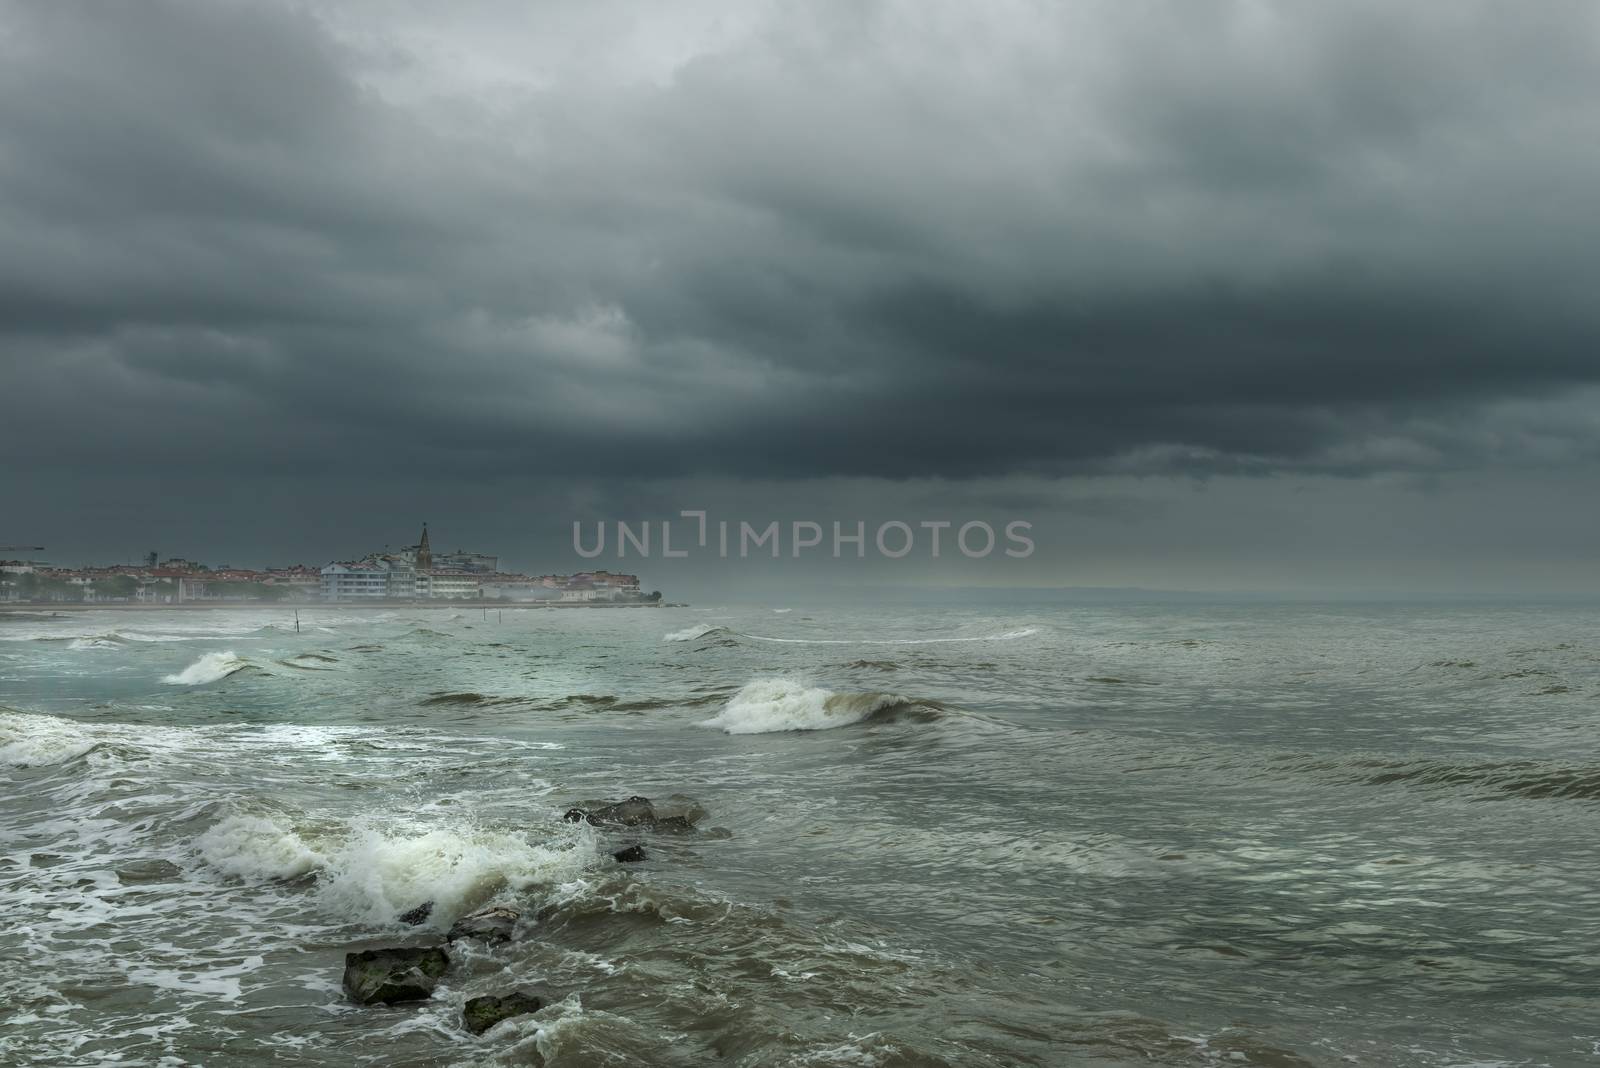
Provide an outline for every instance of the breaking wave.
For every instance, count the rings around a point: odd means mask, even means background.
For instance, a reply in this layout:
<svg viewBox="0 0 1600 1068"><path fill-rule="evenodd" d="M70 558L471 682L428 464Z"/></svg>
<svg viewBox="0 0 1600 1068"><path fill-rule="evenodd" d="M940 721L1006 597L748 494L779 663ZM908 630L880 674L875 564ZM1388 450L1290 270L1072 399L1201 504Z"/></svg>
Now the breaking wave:
<svg viewBox="0 0 1600 1068"><path fill-rule="evenodd" d="M73 639L67 647L72 650L113 649L122 648L126 640L114 632L109 634L102 635L84 636Z"/></svg>
<svg viewBox="0 0 1600 1068"><path fill-rule="evenodd" d="M245 879L285 880L302 876L321 867L327 859L308 845L283 819L262 816L234 815L224 819L200 835L194 843L202 859L211 867L225 874Z"/></svg>
<svg viewBox="0 0 1600 1068"><path fill-rule="evenodd" d="M692 641L708 636L733 633L727 628L719 625L707 624L699 624L692 627L664 635L662 642L685 642Z"/></svg>
<svg viewBox="0 0 1600 1068"><path fill-rule="evenodd" d="M88 753L101 742L92 732L70 721L47 715L5 711L0 711L0 764L22 768L62 764Z"/></svg>
<svg viewBox="0 0 1600 1068"><path fill-rule="evenodd" d="M561 836L540 844L523 833L464 825L431 825L408 822L379 824L362 818L319 834L297 826L283 816L230 815L199 835L194 844L201 859L215 870L248 882L277 882L314 875L318 901L326 911L345 919L377 925L392 924L400 913L432 901L431 924L444 924L504 889L518 890L567 882L579 876L596 858L592 836L580 829L562 830Z"/></svg>
<svg viewBox="0 0 1600 1068"><path fill-rule="evenodd" d="M938 715L937 707L931 703L879 692L839 693L820 687L807 687L795 681L781 678L759 678L747 684L732 697L717 716L701 722L702 726L718 728L729 734L744 734L820 730L868 722L890 722L902 719L932 719Z"/></svg>
<svg viewBox="0 0 1600 1068"><path fill-rule="evenodd" d="M213 683L254 666L251 662L238 656L233 651L209 652L180 672L164 676L161 681L167 684L192 686Z"/></svg>
<svg viewBox="0 0 1600 1068"><path fill-rule="evenodd" d="M731 639L735 638L780 644L851 645L916 645L1007 641L1025 638L1039 633L1039 627L1026 627L990 635L913 638L813 638L769 636L736 631L723 626L711 624L698 625L665 635L662 642L688 642L713 637Z"/></svg>

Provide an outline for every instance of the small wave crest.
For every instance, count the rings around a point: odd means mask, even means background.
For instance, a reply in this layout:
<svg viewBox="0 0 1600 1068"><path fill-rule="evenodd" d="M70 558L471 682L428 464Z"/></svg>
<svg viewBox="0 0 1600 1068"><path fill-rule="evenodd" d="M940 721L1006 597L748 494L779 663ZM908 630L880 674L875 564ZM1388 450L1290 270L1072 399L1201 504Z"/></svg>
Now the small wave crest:
<svg viewBox="0 0 1600 1068"><path fill-rule="evenodd" d="M881 692L839 693L820 687L808 687L792 680L777 678L759 678L747 684L732 697L717 716L701 722L702 726L718 728L729 734L744 734L820 730L868 722L889 722L905 718L931 719L937 715L936 705Z"/></svg>
<svg viewBox="0 0 1600 1068"><path fill-rule="evenodd" d="M1562 765L1537 761L1473 762L1460 763L1441 760L1362 759L1339 762L1312 762L1298 765L1296 770L1331 773L1347 783L1376 786L1391 785L1468 790L1484 796L1507 796L1537 800L1600 801L1600 765Z"/></svg>
<svg viewBox="0 0 1600 1068"><path fill-rule="evenodd" d="M115 632L101 635L91 635L75 638L69 643L68 648L75 651L109 649L116 649L124 647L126 640L120 635Z"/></svg>
<svg viewBox="0 0 1600 1068"><path fill-rule="evenodd" d="M277 661L280 665L301 670L333 670L332 665L337 663L337 658L322 654L308 652L281 659Z"/></svg>
<svg viewBox="0 0 1600 1068"><path fill-rule="evenodd" d="M786 644L851 645L917 645L1009 641L1029 637L1039 633L1039 628L1030 626L992 635L888 639L884 638L871 639L833 638L797 638L743 634L739 636L758 641Z"/></svg>
<svg viewBox="0 0 1600 1068"><path fill-rule="evenodd" d="M699 624L692 627L664 635L662 642L685 642L697 640L709 636L732 635L728 628L718 625L708 624Z"/></svg>
<svg viewBox="0 0 1600 1068"><path fill-rule="evenodd" d="M448 705L462 705L481 704L493 700L482 693L467 691L459 692L439 692L421 700L420 704L425 706Z"/></svg>
<svg viewBox="0 0 1600 1068"><path fill-rule="evenodd" d="M192 686L213 683L253 666L250 662L231 651L219 651L205 654L182 671L164 676L161 681L167 684Z"/></svg>

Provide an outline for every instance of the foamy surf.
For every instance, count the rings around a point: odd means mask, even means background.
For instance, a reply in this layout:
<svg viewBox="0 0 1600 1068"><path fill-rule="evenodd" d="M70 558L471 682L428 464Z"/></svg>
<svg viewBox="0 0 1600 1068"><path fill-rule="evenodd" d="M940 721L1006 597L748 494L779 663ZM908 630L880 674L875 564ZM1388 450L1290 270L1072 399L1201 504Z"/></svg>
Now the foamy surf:
<svg viewBox="0 0 1600 1068"><path fill-rule="evenodd" d="M195 847L206 864L219 872L249 881L293 879L319 869L326 863L326 858L306 843L287 821L280 818L249 815L233 815L224 819L200 835L195 842Z"/></svg>
<svg viewBox="0 0 1600 1068"><path fill-rule="evenodd" d="M73 651L111 649L123 648L124 640L118 635L114 633L112 634L80 637L72 640L67 647Z"/></svg>
<svg viewBox="0 0 1600 1068"><path fill-rule="evenodd" d="M717 716L701 722L702 726L718 728L729 734L747 734L823 730L871 721L892 719L905 712L920 712L930 718L934 713L931 706L900 696L878 692L839 693L820 687L808 687L792 680L779 678L759 678L747 684L731 698Z"/></svg>
<svg viewBox="0 0 1600 1068"><path fill-rule="evenodd" d="M199 858L216 871L249 882L277 882L315 875L318 900L324 910L343 919L374 925L390 925L400 913L432 901L431 923L445 923L501 890L565 882L577 877L594 858L593 839L579 828L549 843L537 843L524 834L461 824L381 823L364 819L315 831L299 828L282 816L236 814L224 818L194 840Z"/></svg>
<svg viewBox="0 0 1600 1068"><path fill-rule="evenodd" d="M100 742L90 731L74 723L52 716L8 711L0 713L0 764L22 768L62 764L88 753Z"/></svg>
<svg viewBox="0 0 1600 1068"><path fill-rule="evenodd" d="M166 684L192 686L213 683L252 666L250 662L238 656L231 651L205 653L195 662L180 672L163 676L161 681Z"/></svg>

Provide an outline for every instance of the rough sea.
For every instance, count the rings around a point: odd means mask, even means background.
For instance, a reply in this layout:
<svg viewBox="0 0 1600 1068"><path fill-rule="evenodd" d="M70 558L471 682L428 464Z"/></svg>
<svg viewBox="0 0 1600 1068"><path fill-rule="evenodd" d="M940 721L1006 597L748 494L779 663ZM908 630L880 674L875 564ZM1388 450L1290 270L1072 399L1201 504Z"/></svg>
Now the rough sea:
<svg viewBox="0 0 1600 1068"><path fill-rule="evenodd" d="M301 610L298 634L286 609L0 615L0 1060L5 1065L467 1065L876 1066L1155 1065L1600 1066L1600 614L1568 605L1141 604L1027 608L793 607L579 610ZM514 941L451 944L451 967L430 1001L384 1008L353 1005L339 988L346 951L440 941L454 917L492 901L523 910ZM695 824L678 835L564 822L566 809L637 794ZM465 999L522 985L549 991L546 1008L472 1036L460 1024ZM610 853L637 843L646 861L620 865ZM432 901L422 928L397 917Z"/></svg>

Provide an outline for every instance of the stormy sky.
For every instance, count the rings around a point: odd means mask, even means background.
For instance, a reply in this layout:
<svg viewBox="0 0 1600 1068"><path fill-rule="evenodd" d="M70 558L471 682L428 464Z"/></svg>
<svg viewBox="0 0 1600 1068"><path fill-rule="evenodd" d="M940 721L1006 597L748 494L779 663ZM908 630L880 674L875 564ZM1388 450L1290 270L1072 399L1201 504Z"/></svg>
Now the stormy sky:
<svg viewBox="0 0 1600 1068"><path fill-rule="evenodd" d="M529 570L573 570L572 521L666 519L689 507L752 520L1028 519L1038 548L1030 560L754 563L633 561L647 582L687 596L793 581L1313 590L1600 591L1600 209L1600 9L1591 3L928 2L243 3L5 1L0 17L0 543L44 543L53 562L124 561L148 550L244 565L348 558L432 526L439 541L495 551Z"/></svg>

